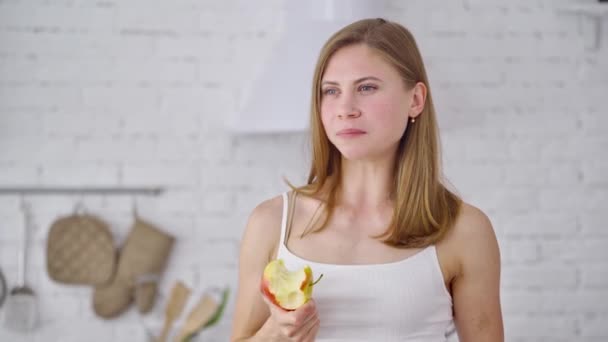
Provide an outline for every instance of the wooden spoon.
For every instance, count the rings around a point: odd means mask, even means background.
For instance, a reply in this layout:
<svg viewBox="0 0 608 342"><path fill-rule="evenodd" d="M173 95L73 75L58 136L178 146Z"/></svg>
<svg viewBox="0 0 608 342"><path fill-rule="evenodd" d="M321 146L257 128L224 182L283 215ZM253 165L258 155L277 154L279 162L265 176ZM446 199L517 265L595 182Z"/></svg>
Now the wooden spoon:
<svg viewBox="0 0 608 342"><path fill-rule="evenodd" d="M191 290L187 287L180 281L177 281L173 287L165 310L165 318L163 328L160 336L157 342L166 342L168 334L175 319L179 317L191 293Z"/></svg>
<svg viewBox="0 0 608 342"><path fill-rule="evenodd" d="M217 311L219 307L219 303L213 298L209 294L205 294L199 301L189 314L177 337L173 342L183 342L185 338L186 338L197 331L210 320Z"/></svg>

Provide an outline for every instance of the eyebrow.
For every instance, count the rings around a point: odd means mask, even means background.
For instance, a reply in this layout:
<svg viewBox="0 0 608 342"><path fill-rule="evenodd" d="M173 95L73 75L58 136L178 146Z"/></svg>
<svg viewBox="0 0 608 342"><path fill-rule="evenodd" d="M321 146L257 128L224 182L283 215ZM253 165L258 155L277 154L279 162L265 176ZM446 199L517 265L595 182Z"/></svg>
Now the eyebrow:
<svg viewBox="0 0 608 342"><path fill-rule="evenodd" d="M367 77L363 77L356 80L355 80L354 84L359 83L370 80L373 80L377 81L382 82L382 80L376 77L372 76L365 76ZM327 84L332 85L339 85L339 83L334 81L323 81L322 84L323 85Z"/></svg>

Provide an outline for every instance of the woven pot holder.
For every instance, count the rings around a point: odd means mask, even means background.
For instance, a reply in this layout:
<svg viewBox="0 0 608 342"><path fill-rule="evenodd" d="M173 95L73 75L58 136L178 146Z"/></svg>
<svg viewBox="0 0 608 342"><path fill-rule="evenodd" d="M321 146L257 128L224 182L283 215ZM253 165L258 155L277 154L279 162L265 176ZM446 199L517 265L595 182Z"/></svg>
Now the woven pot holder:
<svg viewBox="0 0 608 342"><path fill-rule="evenodd" d="M47 271L51 279L58 282L68 284L95 285L102 285L111 281L116 269L117 254L113 238L107 224L95 216L87 214L77 214L60 218L52 224L48 235L47 248Z"/></svg>

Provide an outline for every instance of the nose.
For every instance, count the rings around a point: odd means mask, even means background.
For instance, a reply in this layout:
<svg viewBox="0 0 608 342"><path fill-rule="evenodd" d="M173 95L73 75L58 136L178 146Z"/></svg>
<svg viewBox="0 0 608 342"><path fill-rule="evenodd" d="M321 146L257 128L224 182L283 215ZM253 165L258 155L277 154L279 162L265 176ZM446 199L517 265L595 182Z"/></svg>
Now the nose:
<svg viewBox="0 0 608 342"><path fill-rule="evenodd" d="M361 115L361 111L357 107L355 102L352 96L348 96L344 95L342 99L341 103L338 109L338 118L342 119L349 118L357 118Z"/></svg>
<svg viewBox="0 0 608 342"><path fill-rule="evenodd" d="M349 118L358 118L361 114L361 113L358 109L352 108L348 110L343 110L339 112L338 116L340 119Z"/></svg>

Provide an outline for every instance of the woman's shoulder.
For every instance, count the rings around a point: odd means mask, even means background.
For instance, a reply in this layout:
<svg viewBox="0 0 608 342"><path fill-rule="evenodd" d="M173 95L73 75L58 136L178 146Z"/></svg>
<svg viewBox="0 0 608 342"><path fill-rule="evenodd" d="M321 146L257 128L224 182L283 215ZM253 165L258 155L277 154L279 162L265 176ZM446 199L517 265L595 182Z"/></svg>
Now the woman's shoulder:
<svg viewBox="0 0 608 342"><path fill-rule="evenodd" d="M257 204L251 212L249 220L257 223L260 221L267 223L267 221L280 221L282 212L283 202L282 193L273 197L263 200Z"/></svg>
<svg viewBox="0 0 608 342"><path fill-rule="evenodd" d="M275 249L280 237L281 223L283 208L283 203L282 194L260 201L250 213L245 229L242 240L243 244L251 245L257 248L262 248L271 252Z"/></svg>
<svg viewBox="0 0 608 342"><path fill-rule="evenodd" d="M282 193L273 197L264 200L258 203L251 212L249 216L247 226L252 229L265 234L271 233L274 229L280 231L280 227L283 208L283 202Z"/></svg>
<svg viewBox="0 0 608 342"><path fill-rule="evenodd" d="M459 215L455 223L454 228L455 233L462 238L470 238L473 236L477 236L480 234L488 234L493 228L490 220L486 213L479 208L469 203L463 201Z"/></svg>
<svg viewBox="0 0 608 342"><path fill-rule="evenodd" d="M452 255L457 257L461 264L469 264L478 260L499 258L499 254L497 239L495 231L490 219L486 213L479 208L463 201L459 215L453 227L447 235L443 244L450 250Z"/></svg>

